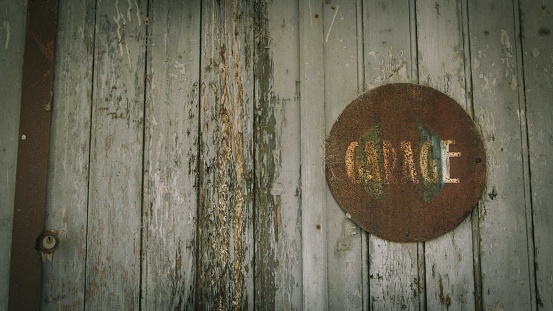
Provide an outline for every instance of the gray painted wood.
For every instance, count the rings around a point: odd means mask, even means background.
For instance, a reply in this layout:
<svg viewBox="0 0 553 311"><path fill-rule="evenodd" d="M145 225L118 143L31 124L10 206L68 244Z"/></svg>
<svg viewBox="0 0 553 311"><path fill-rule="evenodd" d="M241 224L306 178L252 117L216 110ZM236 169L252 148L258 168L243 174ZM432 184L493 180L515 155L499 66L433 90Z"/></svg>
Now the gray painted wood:
<svg viewBox="0 0 553 311"><path fill-rule="evenodd" d="M412 61L411 46L414 31L411 27L410 10L409 2L401 1L366 1L363 6L364 12L364 48L365 80L368 90L387 83L400 82L416 82L416 63ZM387 241L372 235L369 238L369 263L370 305L371 310L383 310L387 309L406 310L419 310L419 284L417 260L417 243L396 243Z"/></svg>
<svg viewBox="0 0 553 311"><path fill-rule="evenodd" d="M86 309L103 309L107 306L114 309L133 309L139 307L141 238L141 201L143 158L144 110L146 11L146 1L129 2L106 1L97 3L94 63L94 71L89 198L87 244L86 282Z"/></svg>
<svg viewBox="0 0 553 311"><path fill-rule="evenodd" d="M302 239L303 303L303 310L328 310L328 294L326 231L326 185L324 167L325 119L324 107L325 103L324 88L324 65L323 5L321 0L300 0L299 4L300 12L300 63L301 125L301 181Z"/></svg>
<svg viewBox="0 0 553 311"><path fill-rule="evenodd" d="M198 129L199 111L200 21L201 17L200 1L189 1L185 2L167 0L151 2L148 16L147 81L147 90L145 120L146 128L145 146L143 232L142 269L142 308L146 310L171 310L194 309L195 303L196 272L197 174Z"/></svg>
<svg viewBox="0 0 553 311"><path fill-rule="evenodd" d="M83 310L85 294L85 276L87 216L91 112L92 73L94 45L94 22L95 16L94 1L63 1L59 3L58 14L58 35L57 40L53 111L52 115L51 136L45 228L57 231L61 241L60 247L53 255L43 256L43 273L42 306L44 310L66 309L71 310Z"/></svg>
<svg viewBox="0 0 553 311"><path fill-rule="evenodd" d="M256 166L255 199L255 310L302 310L301 230L300 187L300 117L299 94L299 34L298 5L296 0L274 2L262 0L258 4L256 13L255 48L256 61L254 74L256 87L255 114L255 160Z"/></svg>
<svg viewBox="0 0 553 311"><path fill-rule="evenodd" d="M470 107L467 107L465 84L462 8L460 1L450 0L437 2L433 1L417 1L417 26L419 74L419 79L422 84L428 85L448 95L470 112ZM469 216L464 222L447 234L425 243L426 289L426 305L429 310L471 310L475 308L474 297L474 284L471 220Z"/></svg>
<svg viewBox="0 0 553 311"><path fill-rule="evenodd" d="M323 13L324 33L325 109L326 134L330 132L332 126L342 111L358 94L358 48L357 17L357 11L356 2L347 0L342 1L336 0L325 2ZM363 306L363 285L362 242L361 229L346 217L345 213L338 205L329 190L327 190L326 208L327 240L327 252L328 268L327 273L329 294L328 299L328 306L330 310L361 310Z"/></svg>
<svg viewBox="0 0 553 311"><path fill-rule="evenodd" d="M520 1L522 21L522 49L523 53L526 103L525 103L528 128L529 154L531 177L531 198L533 205L533 228L535 248L535 262L529 263L535 265L536 277L536 298L538 310L553 310L553 245L552 241L553 233L553 218L552 199L553 170L550 163L553 152L553 97L551 96L553 88L553 37L551 33L553 26L553 1Z"/></svg>
<svg viewBox="0 0 553 311"><path fill-rule="evenodd" d="M21 89L23 54L25 39L26 1L0 0L0 104L2 108L0 115L0 310L7 310L8 304L9 279L12 226L18 141L21 94Z"/></svg>
<svg viewBox="0 0 553 311"><path fill-rule="evenodd" d="M200 170L202 174L200 182L199 234L198 287L198 308L211 310L232 308L253 309L253 244L253 180L254 176L253 153L253 109L254 105L253 48L253 3L236 1L230 2L207 1L202 4L202 43L200 118Z"/></svg>
<svg viewBox="0 0 553 311"><path fill-rule="evenodd" d="M518 75L518 66L522 65L517 60L517 35L515 31L514 8L512 2L492 1L485 3L469 2L470 41L473 84L475 117L482 131L487 153L488 177L487 189L479 211L480 241L480 253L483 293L483 308L523 310L532 310L531 288L535 285L530 284L528 257L529 239L526 226L526 203L524 191L525 187L524 168L522 155L521 118L519 99L519 87L523 86Z"/></svg>

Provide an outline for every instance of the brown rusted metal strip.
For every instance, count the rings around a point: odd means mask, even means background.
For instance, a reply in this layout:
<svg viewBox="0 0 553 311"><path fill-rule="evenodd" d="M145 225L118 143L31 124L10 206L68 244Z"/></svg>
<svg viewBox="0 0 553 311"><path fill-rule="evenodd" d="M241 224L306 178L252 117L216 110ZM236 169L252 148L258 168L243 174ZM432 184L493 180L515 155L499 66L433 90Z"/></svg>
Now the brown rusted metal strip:
<svg viewBox="0 0 553 311"><path fill-rule="evenodd" d="M11 256L9 299L9 310L39 310L41 294L41 254L36 248L38 238L43 230L46 198L47 173L53 85L54 56L57 28L57 0L28 0L24 59L18 153Z"/></svg>

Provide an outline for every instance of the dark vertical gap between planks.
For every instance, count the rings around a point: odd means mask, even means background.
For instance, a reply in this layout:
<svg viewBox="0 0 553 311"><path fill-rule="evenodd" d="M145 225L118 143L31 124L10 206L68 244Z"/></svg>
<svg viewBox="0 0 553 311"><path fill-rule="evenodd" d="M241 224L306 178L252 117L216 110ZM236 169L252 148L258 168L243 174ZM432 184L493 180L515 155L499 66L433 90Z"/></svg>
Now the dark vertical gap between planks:
<svg viewBox="0 0 553 311"><path fill-rule="evenodd" d="M356 24L357 46L357 72L358 76L357 80L358 84L357 89L359 94L365 91L364 48L364 37L363 0L356 0ZM362 310L369 310L370 302L370 293L369 276L370 272L369 267L370 267L369 246L369 234L362 229L358 228L361 235L361 257L362 283L361 296Z"/></svg>
<svg viewBox="0 0 553 311"><path fill-rule="evenodd" d="M144 269L143 271L144 255L144 236L145 232L144 227L145 184L146 156L145 157L146 149L146 131L147 127L146 123L147 117L148 75L148 47L150 41L151 29L147 22L145 25L145 47L144 60L145 58L144 67L144 74L143 111L142 138L142 153L141 186L140 222L140 236L139 267L139 292L138 297L139 311L142 310L143 302L143 277ZM149 20L150 14L150 0L146 0L146 20Z"/></svg>
<svg viewBox="0 0 553 311"><path fill-rule="evenodd" d="M85 238L85 249L84 274L84 281L83 285L84 287L83 294L84 292L83 302L83 311L86 310L87 282L87 272L89 257L88 259L89 231L89 215L90 205L91 181L90 183L92 148L92 141L93 139L92 134L94 113L93 115L94 107L95 70L96 52L96 39L97 27L96 27L98 15L97 8L98 0L96 0L94 4L94 20L93 31L92 64L91 80L90 107L89 137L87 173L88 179L87 183L86 212L87 221L86 219Z"/></svg>
<svg viewBox="0 0 553 311"><path fill-rule="evenodd" d="M514 25L517 68L519 109L521 115L519 124L521 133L521 142L523 168L524 190L524 200L526 207L527 246L528 258L529 290L531 302L531 310L538 310L538 291L537 274L536 249L534 243L535 239L534 228L534 204L532 196L532 187L530 155L530 141L528 125L527 108L527 103L525 94L526 90L526 83L524 71L524 53L522 21L522 14L520 0L513 0L513 15Z"/></svg>
<svg viewBox="0 0 553 311"><path fill-rule="evenodd" d="M203 23L203 10L204 0L200 1L200 24L198 38L200 40L199 45L198 78L198 108L197 115L198 113L197 136L197 151L196 155L197 159L196 168L196 176L195 180L196 184L196 225L195 248L196 253L195 264L196 269L195 274L195 283L200 285L200 266L201 262L200 258L201 250L200 244L201 228L201 209L202 177L203 171L201 155L202 155L201 127L202 95L204 88L203 89L202 73L203 55L202 51L203 47ZM195 294L194 309L197 310L199 309L200 290L195 285Z"/></svg>
<svg viewBox="0 0 553 311"><path fill-rule="evenodd" d="M411 34L410 42L411 52L411 77L418 85L419 81L419 69L418 46L417 11L417 5L416 0L410 0L409 5L409 11ZM425 242L417 242L417 257L418 279L418 288L419 310L426 310L426 273L425 250Z"/></svg>
<svg viewBox="0 0 553 311"><path fill-rule="evenodd" d="M467 102L467 109L470 109L470 114L473 119L475 118L474 100L473 95L472 64L470 41L470 34L469 9L468 0L462 0L461 10L462 10L463 41L464 57L465 95ZM481 248L480 243L480 229L479 218L481 207L481 203L478 203L473 210L471 214L472 250L473 248L473 266L474 292L475 310L483 310L482 287L482 278L480 256L480 252Z"/></svg>
<svg viewBox="0 0 553 311"><path fill-rule="evenodd" d="M357 36L357 56L358 58L357 63L358 69L357 67L358 77L358 92L361 93L365 91L366 87L365 82L364 59L364 20L363 13L364 11L363 0L356 0L356 17L357 23L356 28Z"/></svg>
<svg viewBox="0 0 553 311"><path fill-rule="evenodd" d="M257 90L259 86L257 79L259 78L257 74L257 60L260 56L259 50L259 46L261 43L256 40L256 36L262 36L260 23L262 19L259 15L260 12L255 11L263 0L254 1L254 12L258 13L255 14L253 20L254 43L253 54L254 63L253 68L253 110L254 114L252 123L253 123L253 173L254 171L252 190L253 191L252 196L253 201L252 206L252 214L253 222L252 226L253 232L253 253L254 260L252 261L253 277L253 303L256 307L259 298L258 291L258 283L257 281L258 267L257 263L260 258L258 251L258 232L257 219L258 215L257 208L259 208L258 203L258 195L259 188L257 185L259 178L257 171L258 166L257 162L259 158L259 152L257 144L258 134L258 120L256 103L259 99Z"/></svg>
<svg viewBox="0 0 553 311"><path fill-rule="evenodd" d="M419 71L418 48L418 43L417 20L417 16L416 11L417 5L416 0L409 0L409 13L411 33L410 43L411 51L410 49L411 63L411 77L417 84L419 81Z"/></svg>

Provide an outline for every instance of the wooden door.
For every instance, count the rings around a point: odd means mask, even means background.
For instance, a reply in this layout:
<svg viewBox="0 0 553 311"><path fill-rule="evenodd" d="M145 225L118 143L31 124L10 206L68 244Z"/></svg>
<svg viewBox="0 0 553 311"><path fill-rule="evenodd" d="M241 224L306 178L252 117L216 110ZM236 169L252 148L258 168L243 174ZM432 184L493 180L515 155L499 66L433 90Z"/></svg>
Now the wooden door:
<svg viewBox="0 0 553 311"><path fill-rule="evenodd" d="M60 1L46 227L58 231L62 245L53 255L43 256L43 309L130 309L155 310L182 309L355 310L553 310L551 198L552 111L553 69L553 1L393 0L292 0L274 1L204 0ZM324 140L342 109L364 91L391 82L409 82L431 86L449 95L465 108L480 128L488 156L487 187L473 213L457 229L425 243L391 243L366 233L347 218L327 189L324 173ZM0 99L8 114L1 113L0 212L0 310L6 309L9 256L17 126L19 70L25 10L24 3L0 0Z"/></svg>

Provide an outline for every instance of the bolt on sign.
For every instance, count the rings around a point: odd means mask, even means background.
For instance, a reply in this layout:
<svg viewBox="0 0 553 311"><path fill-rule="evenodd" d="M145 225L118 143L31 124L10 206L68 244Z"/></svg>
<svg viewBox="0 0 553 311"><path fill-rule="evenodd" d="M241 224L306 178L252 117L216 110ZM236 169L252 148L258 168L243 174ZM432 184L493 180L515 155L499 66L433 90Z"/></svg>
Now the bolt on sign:
<svg viewBox="0 0 553 311"><path fill-rule="evenodd" d="M458 103L446 95L430 87L404 83L380 86L360 96L347 106L331 129L326 146L326 178L333 196L349 218L369 233L391 241L404 242L425 241L439 236L455 228L469 215L476 204L485 186L486 176L486 156L483 142L474 122Z"/></svg>

